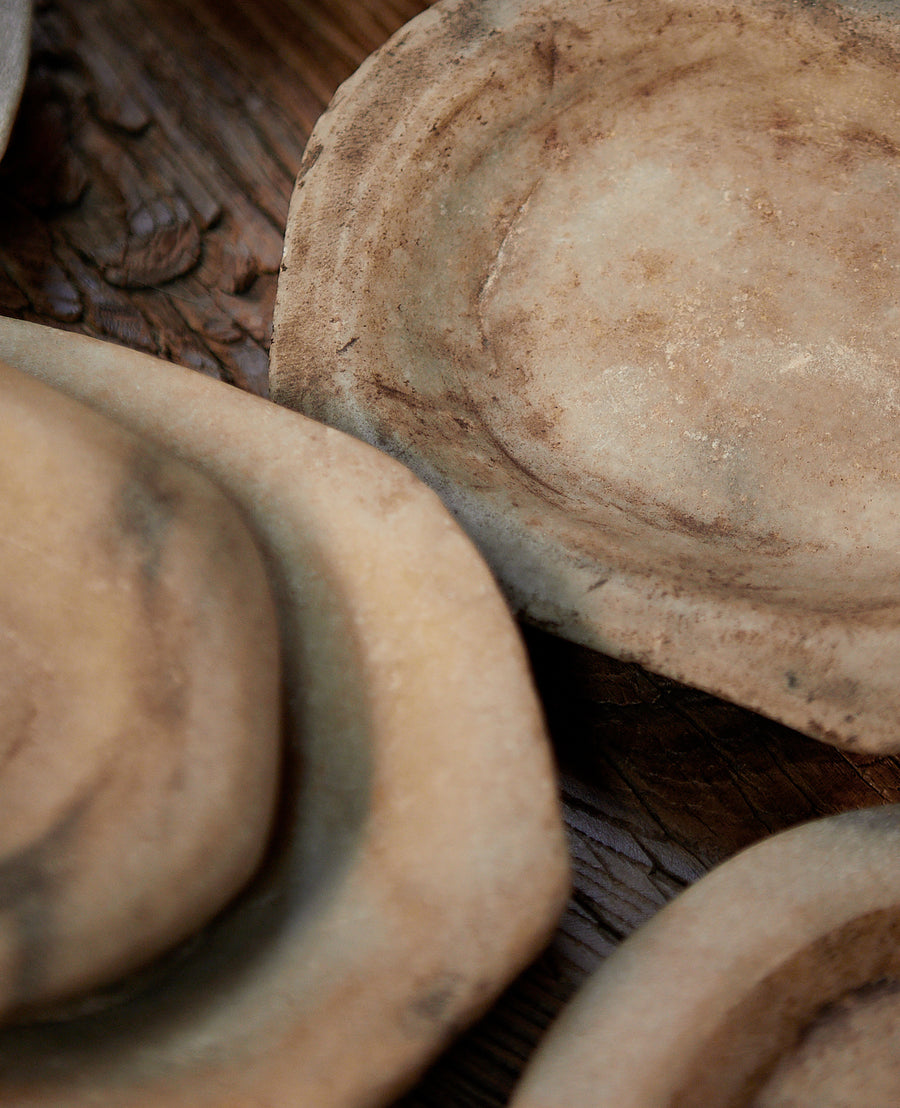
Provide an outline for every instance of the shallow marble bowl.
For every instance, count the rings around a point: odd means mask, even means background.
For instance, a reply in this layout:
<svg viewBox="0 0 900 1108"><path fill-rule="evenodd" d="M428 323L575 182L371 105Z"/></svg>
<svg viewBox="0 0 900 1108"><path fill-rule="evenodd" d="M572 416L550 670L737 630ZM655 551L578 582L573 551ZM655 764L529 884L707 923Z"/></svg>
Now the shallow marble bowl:
<svg viewBox="0 0 900 1108"><path fill-rule="evenodd" d="M26 73L29 49L31 18L31 0L0 0L0 158L5 151L23 87Z"/></svg>
<svg viewBox="0 0 900 1108"><path fill-rule="evenodd" d="M511 1102L511 1108L758 1108L894 1108L900 1101L900 897L900 809L896 805L848 813L813 822L771 837L719 866L664 908L614 953L559 1018L534 1055Z"/></svg>
<svg viewBox="0 0 900 1108"><path fill-rule="evenodd" d="M57 387L202 470L238 504L266 557L280 618L286 739L280 820L267 862L252 884L195 939L135 980L49 1020L0 1029L0 1104L26 1108L246 1108L250 1105L361 1108L387 1103L465 1023L475 1018L549 937L568 892L568 863L549 748L522 644L488 569L432 492L391 459L352 438L201 375L117 346L14 320L0 320L0 359ZM15 889L4 887L3 911L15 911Z"/></svg>
<svg viewBox="0 0 900 1108"><path fill-rule="evenodd" d="M409 24L342 87L312 135L293 197L277 306L270 383L273 397L394 453L434 486L482 549L515 608L543 627L745 704L828 742L880 751L900 748L900 371L900 81L900 10L894 0L850 6L780 0L459 0L439 3Z"/></svg>

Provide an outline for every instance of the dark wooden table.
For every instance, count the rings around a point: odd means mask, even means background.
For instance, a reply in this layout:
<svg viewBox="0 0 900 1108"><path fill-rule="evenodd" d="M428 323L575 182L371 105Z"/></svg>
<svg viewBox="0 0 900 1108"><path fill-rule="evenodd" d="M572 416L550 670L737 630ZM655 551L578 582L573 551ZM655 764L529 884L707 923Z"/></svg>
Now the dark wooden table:
<svg viewBox="0 0 900 1108"><path fill-rule="evenodd" d="M306 138L338 83L394 30L425 6L420 0L146 0L38 0L30 78L10 149L0 168L0 314L37 320L152 352L257 393L265 393L272 310L288 202ZM401 1102L403 1108L492 1108L503 1104L540 1034L585 977L630 933L684 886L753 841L809 818L900 799L898 761L847 754L812 741L730 704L525 628L555 747L575 872L575 893L549 950L511 986L481 1023L464 1035Z"/></svg>

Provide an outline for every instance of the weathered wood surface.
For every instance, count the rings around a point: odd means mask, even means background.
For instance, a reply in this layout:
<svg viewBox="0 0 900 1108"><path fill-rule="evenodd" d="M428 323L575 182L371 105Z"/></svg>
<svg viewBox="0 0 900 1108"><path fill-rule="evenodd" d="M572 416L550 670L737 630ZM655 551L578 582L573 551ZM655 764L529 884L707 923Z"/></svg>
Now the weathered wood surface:
<svg viewBox="0 0 900 1108"><path fill-rule="evenodd" d="M76 329L169 358L252 391L264 393L273 301L288 201L306 137L337 84L395 29L426 5L414 0L204 0L46 0L38 3L30 79L9 154L0 167L0 313ZM898 761L843 754L718 700L529 630L527 638L556 746L575 869L575 893L550 950L512 986L480 1024L462 1037L402 1101L402 1108L492 1108L502 1105L542 1030L588 973L627 935L679 890L748 843L814 816L900 800Z"/></svg>

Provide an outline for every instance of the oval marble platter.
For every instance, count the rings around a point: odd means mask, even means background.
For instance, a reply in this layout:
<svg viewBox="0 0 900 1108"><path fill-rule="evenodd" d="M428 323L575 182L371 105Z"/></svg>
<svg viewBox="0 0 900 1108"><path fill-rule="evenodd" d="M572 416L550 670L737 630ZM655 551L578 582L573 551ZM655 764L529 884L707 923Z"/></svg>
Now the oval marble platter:
<svg viewBox="0 0 900 1108"><path fill-rule="evenodd" d="M111 344L9 319L0 321L0 359L51 384L205 472L238 504L264 552L280 617L286 736L281 815L268 860L252 884L190 944L131 986L47 1021L0 1028L0 1106L65 1108L246 1108L250 1105L360 1108L388 1103L465 1023L476 1017L548 938L568 894L568 863L549 746L518 633L486 566L434 494L390 458L332 429L196 373Z"/></svg>
<svg viewBox="0 0 900 1108"><path fill-rule="evenodd" d="M25 80L29 52L31 19L31 0L0 0L0 158L5 151Z"/></svg>
<svg viewBox="0 0 900 1108"><path fill-rule="evenodd" d="M892 806L842 814L785 831L748 849L718 867L669 904L618 948L552 1027L530 1063L511 1102L511 1108L875 1108L895 1108L900 1099L900 809Z"/></svg>
<svg viewBox="0 0 900 1108"><path fill-rule="evenodd" d="M278 294L270 373L272 397L393 453L435 488L484 552L515 608L546 628L752 707L828 742L883 752L900 748L900 589L900 235L896 215L900 190L900 23L895 0L849 6L781 0L445 0L410 22L341 88L311 137L294 193Z"/></svg>

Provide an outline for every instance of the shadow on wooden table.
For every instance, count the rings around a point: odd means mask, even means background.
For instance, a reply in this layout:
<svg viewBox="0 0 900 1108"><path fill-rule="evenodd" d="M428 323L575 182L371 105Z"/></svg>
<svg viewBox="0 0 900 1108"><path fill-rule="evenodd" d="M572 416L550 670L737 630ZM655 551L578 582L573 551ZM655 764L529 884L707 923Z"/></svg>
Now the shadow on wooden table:
<svg viewBox="0 0 900 1108"><path fill-rule="evenodd" d="M703 875L710 867L765 836L807 820L853 808L900 800L900 768L896 759L844 753L736 706L535 630L523 628L559 762L561 792L574 866L574 889L570 904L548 951L512 985L478 1026L464 1035L399 1104L397 1108L497 1108L505 1104L521 1070L546 1027L585 978L615 946L685 886Z"/></svg>

